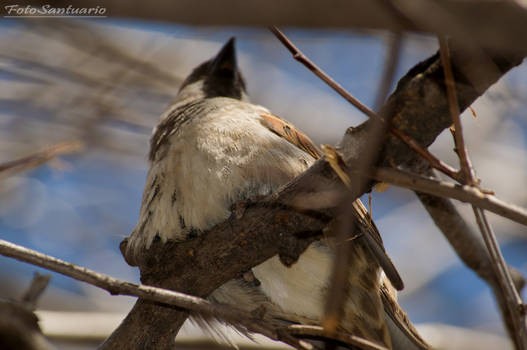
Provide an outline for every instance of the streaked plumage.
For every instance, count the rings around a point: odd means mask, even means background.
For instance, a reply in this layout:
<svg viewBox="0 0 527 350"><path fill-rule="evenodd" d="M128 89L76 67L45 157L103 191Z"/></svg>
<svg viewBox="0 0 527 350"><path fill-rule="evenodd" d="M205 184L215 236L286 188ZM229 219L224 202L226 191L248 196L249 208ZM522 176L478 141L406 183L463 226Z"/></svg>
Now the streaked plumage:
<svg viewBox="0 0 527 350"><path fill-rule="evenodd" d="M234 43L231 39L215 58L197 67L184 83L174 104L163 115L153 134L149 158L151 167L147 177L138 224L130 236L128 247L131 256L142 246L149 247L154 239L183 241L227 219L231 215L230 208L236 201L257 198L270 194L308 168L321 153L309 138L286 121L272 114L265 108L248 102L243 79L236 66ZM319 323L322 317L333 254L331 241L325 240L312 244L301 256L298 262L287 269L276 256L251 269L255 279L239 278L230 281L219 288L211 295L211 300L232 305L251 311L264 304L268 314L278 319L290 322ZM398 275L385 254L380 236L361 203L356 201L354 215L359 219L360 227L371 236L371 241L360 239L353 246L353 262L349 279L350 291L344 306L344 316L341 326L344 330L391 347L392 338L399 328L403 338L414 338L419 344L419 338L392 296L389 283L381 272L381 265L398 285ZM408 349L394 344L395 349Z"/></svg>

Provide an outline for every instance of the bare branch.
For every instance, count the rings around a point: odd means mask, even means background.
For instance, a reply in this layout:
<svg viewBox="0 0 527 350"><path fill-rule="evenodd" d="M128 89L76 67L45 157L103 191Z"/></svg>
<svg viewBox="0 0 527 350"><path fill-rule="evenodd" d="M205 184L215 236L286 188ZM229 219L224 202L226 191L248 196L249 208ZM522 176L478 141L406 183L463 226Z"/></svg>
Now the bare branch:
<svg viewBox="0 0 527 350"><path fill-rule="evenodd" d="M473 205L472 207L479 227L492 262L491 266L496 276L500 288L506 302L505 305L509 312L503 312L503 314L510 317L506 322L509 333L513 339L517 349L527 349L527 322L525 310L526 307L516 289L508 268L501 252L495 236L488 222L484 211ZM465 144L463 135L458 102L455 87L455 82L451 64L450 52L447 40L441 36L439 37L441 60L444 74L450 113L454 123L455 128L453 132L457 153L460 159L461 168L463 173L463 183L468 184L474 187L478 186Z"/></svg>
<svg viewBox="0 0 527 350"><path fill-rule="evenodd" d="M454 130L454 135L457 153L460 159L461 170L463 174L463 182L474 186L477 185L477 181L475 181L475 177L464 141L461 121L459 116L460 116L459 106L455 89L455 83L451 65L450 52L446 38L442 36L439 36L439 41L441 61L443 66L443 70L445 77L445 82L447 94L447 98L449 102L449 109L453 120Z"/></svg>
<svg viewBox="0 0 527 350"><path fill-rule="evenodd" d="M258 312L251 313L229 306L213 303L201 298L177 292L145 285L141 285L117 279L112 277L53 257L0 239L0 254L50 270L103 289L114 295L124 295L140 297L144 299L183 308L193 313L208 317L214 317L250 331L262 334L276 341L281 341L298 349L312 349L311 345L297 338L303 335L314 336L324 340L338 341L356 346L362 349L385 350L387 349L357 336L345 334L338 332L331 336L324 332L322 327L310 326L289 326L284 328ZM49 275L43 276L37 274L32 286L30 294L35 295L40 293L49 280Z"/></svg>
<svg viewBox="0 0 527 350"><path fill-rule="evenodd" d="M49 282L51 277L49 274L43 275L36 272L30 286L22 298L22 302L26 305L33 310L36 308L36 304L39 297L43 293Z"/></svg>
<svg viewBox="0 0 527 350"><path fill-rule="evenodd" d="M380 118L376 113L361 102L334 80L330 77L310 60L276 27L269 27L272 32L292 54L294 59L300 62L310 70L347 101L362 112L371 119L373 124L376 120L380 119L382 123L386 123L386 120ZM394 135L407 144L407 145L421 156L429 161L431 166L444 173L450 177L457 180L458 176L458 172L454 169L446 164L430 153L427 149L422 147L411 137L405 134L396 128L390 127L388 130Z"/></svg>
<svg viewBox="0 0 527 350"><path fill-rule="evenodd" d="M213 316L235 325L244 327L249 331L260 333L274 340L282 341L298 349L308 349L305 344L286 333L278 333L275 327L254 315L234 308L212 303L204 299L168 290L145 285L141 285L117 279L112 277L47 255L0 239L0 254L6 256L54 271L75 279L103 289L114 295L124 295L140 297L149 300L180 307L204 316Z"/></svg>
<svg viewBox="0 0 527 350"><path fill-rule="evenodd" d="M409 146L415 152L429 163L432 167L445 174L451 178L455 180L459 180L459 171L458 171L435 156L427 149L420 147L418 143L413 139L396 129L393 127L390 131Z"/></svg>
<svg viewBox="0 0 527 350"><path fill-rule="evenodd" d="M318 77L334 90L342 97L370 118L376 118L375 113L352 95L332 78L330 77L308 58L275 26L272 26L268 28L277 38L291 53L294 59L298 61L304 65Z"/></svg>
<svg viewBox="0 0 527 350"><path fill-rule="evenodd" d="M504 296L506 303L505 305L509 312L510 319L505 321L508 326L512 325L512 329L508 329L510 334L514 341L517 349L527 349L527 330L526 307L519 294L516 288L513 280L500 249L494 233L487 219L483 210L473 206L473 210L476 218L476 221L483 237L492 262L491 266L494 271L501 292Z"/></svg>
<svg viewBox="0 0 527 350"><path fill-rule="evenodd" d="M391 168L378 168L372 175L376 180L428 194L446 198L452 198L463 202L472 204L482 209L488 210L496 214L527 226L527 209L507 203L492 195L490 195L475 187L448 182L404 171Z"/></svg>
<svg viewBox="0 0 527 350"><path fill-rule="evenodd" d="M62 154L72 153L81 149L81 144L78 142L66 142L45 149L29 156L6 162L0 164L0 179L9 177L15 174L35 168L52 159Z"/></svg>

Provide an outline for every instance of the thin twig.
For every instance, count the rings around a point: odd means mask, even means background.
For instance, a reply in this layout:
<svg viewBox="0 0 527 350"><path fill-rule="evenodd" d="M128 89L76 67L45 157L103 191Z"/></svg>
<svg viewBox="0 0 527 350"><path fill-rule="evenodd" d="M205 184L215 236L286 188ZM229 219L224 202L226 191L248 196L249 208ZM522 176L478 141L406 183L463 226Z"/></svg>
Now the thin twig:
<svg viewBox="0 0 527 350"><path fill-rule="evenodd" d="M460 185L455 183L443 181L392 168L377 168L372 175L376 180L384 182L416 191L447 198L452 198L457 200L475 205L477 207L487 210L521 224L527 225L527 209L505 202L494 196L490 195L475 187L466 185Z"/></svg>
<svg viewBox="0 0 527 350"><path fill-rule="evenodd" d="M417 153L428 162L430 166L445 174L456 181L460 181L460 172L442 161L426 149L421 147L414 139L406 135L395 128L391 128L390 132L400 139L413 150Z"/></svg>
<svg viewBox="0 0 527 350"><path fill-rule="evenodd" d="M473 208L478 226L482 232L485 243L489 251L492 261L496 264L500 271L500 274L504 275L506 280L502 281L500 277L498 280L502 284L502 288L507 288L509 293L504 295L511 300L508 300L512 307L511 312L518 317L519 321L518 326L520 326L518 336L522 338L522 343L523 348L527 348L526 335L527 327L525 316L525 305L516 289L515 285L500 249L494 233L489 223L483 210L473 206Z"/></svg>
<svg viewBox="0 0 527 350"><path fill-rule="evenodd" d="M345 89L333 79L330 77L307 57L275 26L270 26L269 29L282 43L291 53L294 59L300 62L309 69L317 76L349 102L365 114L372 118L376 117L375 113L353 96Z"/></svg>
<svg viewBox="0 0 527 350"><path fill-rule="evenodd" d="M372 119L380 119L376 113L361 102L334 80L330 77L310 60L275 26L268 27L272 32L292 54L294 59L301 63L309 69L335 91L355 107ZM422 147L413 139L395 128L392 127L388 130L429 162L431 166L457 181L459 176L459 172L447 165L432 154L426 149Z"/></svg>
<svg viewBox="0 0 527 350"><path fill-rule="evenodd" d="M31 309L35 310L37 301L46 288L50 280L51 275L47 274L43 275L37 272L36 272L30 285L28 289L23 296L21 301Z"/></svg>
<svg viewBox="0 0 527 350"><path fill-rule="evenodd" d="M74 141L76 142L67 142L58 144L28 156L0 164L0 179L6 178L15 174L35 168L48 161L62 154L71 153L81 149L81 143Z"/></svg>
<svg viewBox="0 0 527 350"><path fill-rule="evenodd" d="M473 210L479 227L491 259L493 269L503 293L506 301L506 306L509 310L509 315L513 319L505 323L512 325L513 329L508 329L518 349L527 349L527 327L525 310L525 306L514 285L514 283L501 252L495 236L483 210L473 205ZM453 133L457 152L460 159L461 170L463 174L463 183L476 187L478 186L464 141L457 97L455 89L455 83L451 65L448 43L445 37L439 36L440 53L445 79L449 108L455 129Z"/></svg>
<svg viewBox="0 0 527 350"><path fill-rule="evenodd" d="M460 159L461 171L462 171L465 182L475 186L477 184L468 154L464 141L461 121L459 117L460 113L459 106L455 89L455 85L450 56L450 51L448 47L448 42L444 36L439 36L440 54L445 80L449 109L451 115L453 119L454 129L454 135L457 153Z"/></svg>

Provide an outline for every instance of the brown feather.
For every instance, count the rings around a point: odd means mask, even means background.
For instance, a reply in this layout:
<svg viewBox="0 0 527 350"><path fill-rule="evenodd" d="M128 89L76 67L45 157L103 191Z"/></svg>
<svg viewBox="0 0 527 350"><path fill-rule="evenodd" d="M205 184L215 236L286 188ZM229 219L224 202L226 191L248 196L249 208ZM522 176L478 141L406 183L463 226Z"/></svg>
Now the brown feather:
<svg viewBox="0 0 527 350"><path fill-rule="evenodd" d="M359 198L353 204L353 213L360 227L361 231L365 233L367 245L381 267L390 281L397 290L403 290L404 284L400 276L384 248L380 233L371 219L369 214ZM309 137L295 127L295 126L283 119L270 113L261 114L261 123L270 130L285 139L312 156L316 159L320 158L322 154Z"/></svg>
<svg viewBox="0 0 527 350"><path fill-rule="evenodd" d="M353 214L359 227L360 231L364 233L363 240L365 244L385 273L388 279L383 282L379 291L385 313L393 325L398 329L398 333L403 336L402 348L417 349L430 349L425 341L421 338L403 310L399 306L394 295L396 291L390 291L391 285L400 290L404 288L403 282L400 276L384 248L381 236L378 230L360 199L357 199L353 204ZM300 131L290 123L280 117L270 114L262 114L261 123L270 130L279 136L287 140L315 158L316 159L321 157L322 153L314 144L309 137ZM395 338L391 340L400 343L401 339ZM402 347L394 344L394 348L398 349Z"/></svg>
<svg viewBox="0 0 527 350"><path fill-rule="evenodd" d="M421 337L413 325L408 318L407 314L401 309L396 300L394 294L386 284L383 284L380 291L386 315L388 316L401 333L406 340L403 342L411 342L397 347L400 348L403 346L407 349L414 349L427 350L431 348ZM393 342L396 339L392 339Z"/></svg>
<svg viewBox="0 0 527 350"><path fill-rule="evenodd" d="M296 128L296 127L285 120L277 116L270 114L262 114L261 116L262 118L261 123L270 130L285 139L312 156L313 158L317 159L321 157L321 152L314 144L309 137Z"/></svg>

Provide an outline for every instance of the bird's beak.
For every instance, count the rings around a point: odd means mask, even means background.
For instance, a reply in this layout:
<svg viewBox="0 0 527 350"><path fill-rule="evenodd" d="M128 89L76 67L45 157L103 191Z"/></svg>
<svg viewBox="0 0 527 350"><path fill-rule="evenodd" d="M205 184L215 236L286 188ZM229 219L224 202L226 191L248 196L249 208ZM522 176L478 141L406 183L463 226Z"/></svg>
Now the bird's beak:
<svg viewBox="0 0 527 350"><path fill-rule="evenodd" d="M228 72L232 72L234 74L237 70L237 65L235 45L235 39L233 36L222 48L213 60L212 64L212 68L214 72L220 73L224 74Z"/></svg>

